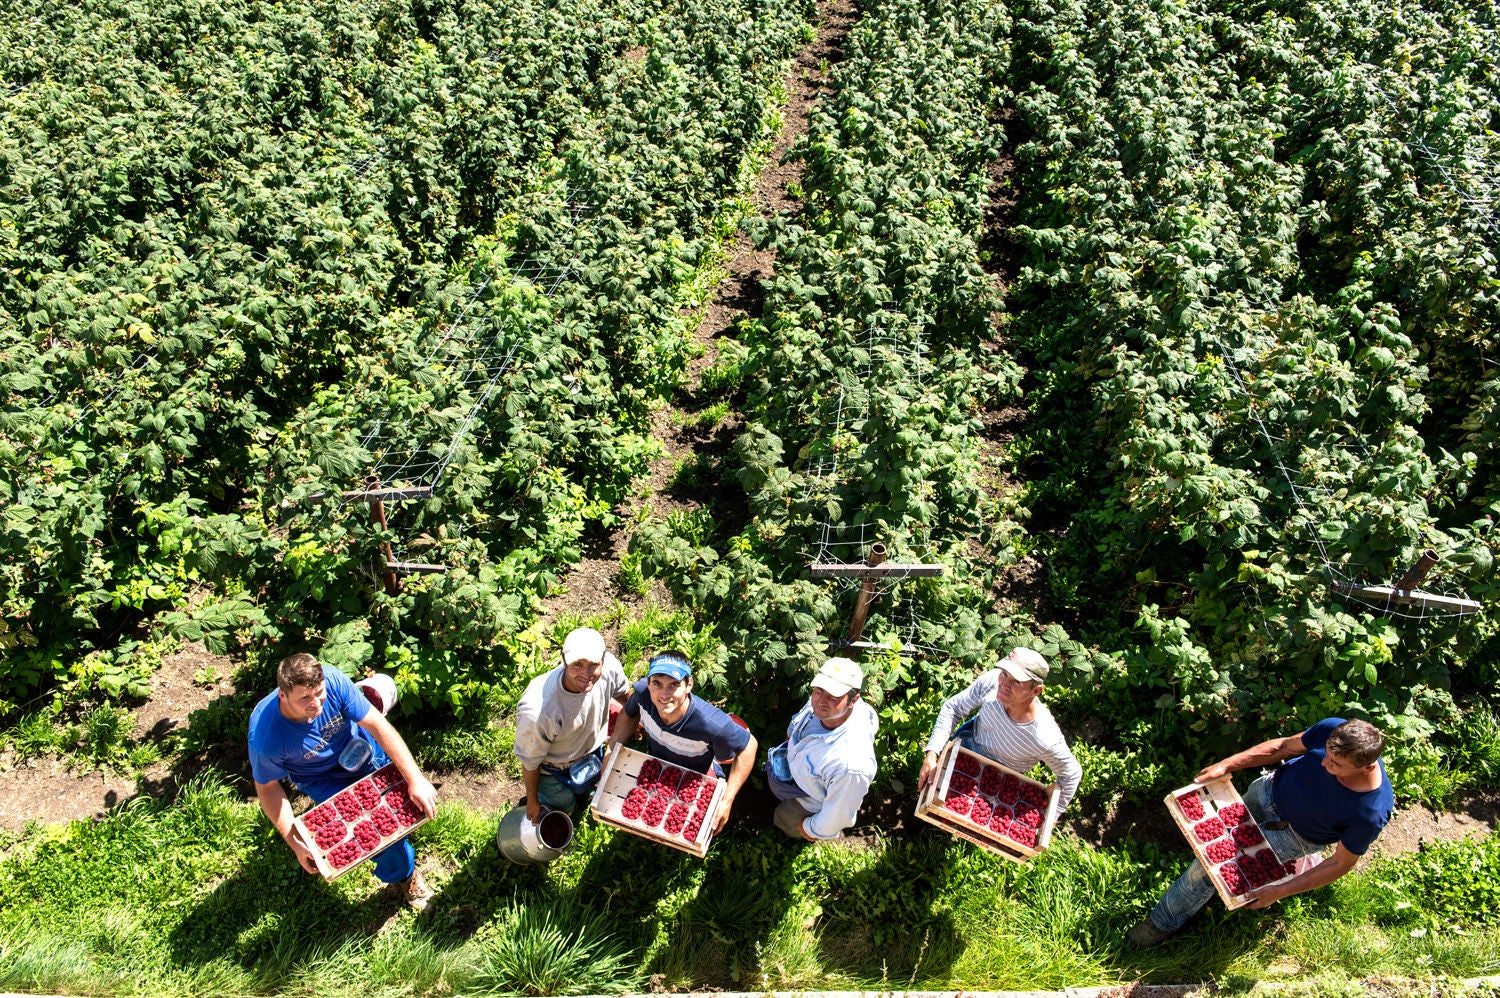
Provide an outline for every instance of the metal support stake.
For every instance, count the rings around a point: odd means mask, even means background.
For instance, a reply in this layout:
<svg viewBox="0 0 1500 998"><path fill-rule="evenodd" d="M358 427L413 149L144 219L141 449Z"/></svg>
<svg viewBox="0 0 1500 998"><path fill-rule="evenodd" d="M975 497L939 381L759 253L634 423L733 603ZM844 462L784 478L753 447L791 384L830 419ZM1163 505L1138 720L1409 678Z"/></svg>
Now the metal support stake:
<svg viewBox="0 0 1500 998"><path fill-rule="evenodd" d="M876 594L876 575L864 575L855 609L850 624L846 640L851 643L859 641L868 616L870 605ZM882 543L875 543L865 561L866 566L872 567L880 565L886 557L886 546Z"/></svg>
<svg viewBox="0 0 1500 998"><path fill-rule="evenodd" d="M393 551L388 541L382 540L380 544L381 563L380 572L386 592L391 595L399 594L401 590L400 579L393 567L394 558ZM370 502L371 520L383 533L388 529L383 500L379 498L372 498ZM367 488L371 491L377 490L380 485L379 479L372 475L367 480Z"/></svg>
<svg viewBox="0 0 1500 998"><path fill-rule="evenodd" d="M1435 550L1429 548L1425 550L1419 559L1407 572L1395 586L1398 591L1410 591L1416 589L1440 560Z"/></svg>

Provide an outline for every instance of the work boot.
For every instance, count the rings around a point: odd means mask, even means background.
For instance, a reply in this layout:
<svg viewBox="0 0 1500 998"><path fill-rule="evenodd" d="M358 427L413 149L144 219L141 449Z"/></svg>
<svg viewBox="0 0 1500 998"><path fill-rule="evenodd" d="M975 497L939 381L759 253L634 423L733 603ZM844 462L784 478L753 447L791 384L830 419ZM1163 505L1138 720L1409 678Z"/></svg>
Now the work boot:
<svg viewBox="0 0 1500 998"><path fill-rule="evenodd" d="M414 871L411 877L406 880L391 885L398 900L413 910L420 913L427 909L433 896L433 892L428 886L419 871Z"/></svg>
<svg viewBox="0 0 1500 998"><path fill-rule="evenodd" d="M1159 929L1148 916L1128 931L1126 939L1133 946L1139 948L1147 948L1155 946L1170 938L1174 933Z"/></svg>

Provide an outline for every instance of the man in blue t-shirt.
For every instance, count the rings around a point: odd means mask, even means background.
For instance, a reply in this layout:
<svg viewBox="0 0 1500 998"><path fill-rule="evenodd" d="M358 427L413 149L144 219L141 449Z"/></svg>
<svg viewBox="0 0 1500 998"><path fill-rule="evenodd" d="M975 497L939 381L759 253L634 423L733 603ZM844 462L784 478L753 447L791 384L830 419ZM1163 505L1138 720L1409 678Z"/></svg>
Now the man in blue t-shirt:
<svg viewBox="0 0 1500 998"><path fill-rule="evenodd" d="M683 654L673 651L659 653L652 659L645 679L637 682L619 717L607 751L631 739L643 728L648 741L648 754L691 771L724 776L723 766L729 766L724 793L713 830L716 835L727 822L732 802L752 770L759 745L753 735L725 712L692 693L691 665Z"/></svg>
<svg viewBox="0 0 1500 998"><path fill-rule="evenodd" d="M1394 807L1393 788L1379 757L1384 745L1381 731L1365 721L1326 718L1301 733L1267 741L1200 770L1194 782L1205 783L1245 768L1277 766L1251 784L1244 796L1246 806L1262 828L1268 844L1283 863L1317 854L1334 845L1332 855L1288 880L1248 892L1248 908L1265 908L1279 899L1324 886L1352 870L1391 817ZM1215 887L1197 859L1168 889L1147 918L1131 929L1126 938L1136 946L1152 946L1171 936L1215 894Z"/></svg>
<svg viewBox="0 0 1500 998"><path fill-rule="evenodd" d="M308 873L318 873L311 851L294 832L293 811L281 782L284 778L319 803L392 760L406 781L411 799L430 817L435 811L435 789L420 771L400 735L349 679L336 670L325 668L311 654L299 653L284 659L278 666L278 689L261 700L253 710L248 729L249 756L258 799L262 809ZM404 838L374 856L376 878L394 886L407 905L422 910L431 895L416 868L413 847ZM339 758L356 738L368 742L369 752L351 752L366 758L352 770L344 768Z"/></svg>

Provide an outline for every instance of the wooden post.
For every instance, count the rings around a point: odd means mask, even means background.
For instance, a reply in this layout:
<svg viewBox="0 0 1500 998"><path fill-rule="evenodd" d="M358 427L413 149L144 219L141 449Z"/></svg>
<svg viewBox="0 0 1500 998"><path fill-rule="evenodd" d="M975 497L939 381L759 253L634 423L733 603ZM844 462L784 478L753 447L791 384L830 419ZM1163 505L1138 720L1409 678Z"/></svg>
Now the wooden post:
<svg viewBox="0 0 1500 998"><path fill-rule="evenodd" d="M850 624L846 640L852 643L860 640L867 618L871 602L876 594L876 575L864 575L862 579L861 587L855 609ZM886 546L882 543L875 543L865 561L866 565L872 567L880 565L886 557Z"/></svg>
<svg viewBox="0 0 1500 998"><path fill-rule="evenodd" d="M383 580L386 592L391 595L399 594L401 590L400 579L393 567L394 561L393 551L388 541L382 539L380 543L381 563L379 571ZM388 529L382 498L375 497L370 499L371 520L383 533ZM367 488L371 491L379 490L379 479L371 475L367 482Z"/></svg>

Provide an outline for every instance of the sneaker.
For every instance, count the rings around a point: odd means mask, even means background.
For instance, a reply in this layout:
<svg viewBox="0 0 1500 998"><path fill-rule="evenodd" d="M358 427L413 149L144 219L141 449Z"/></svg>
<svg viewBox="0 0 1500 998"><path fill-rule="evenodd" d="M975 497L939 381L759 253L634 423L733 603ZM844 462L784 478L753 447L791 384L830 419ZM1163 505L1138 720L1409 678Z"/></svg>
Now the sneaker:
<svg viewBox="0 0 1500 998"><path fill-rule="evenodd" d="M1161 930L1147 917L1129 930L1126 937L1127 941L1133 946L1140 948L1147 948L1155 946L1163 942L1172 936L1172 932Z"/></svg>
<svg viewBox="0 0 1500 998"><path fill-rule="evenodd" d="M422 912L427 909L433 896L433 892L426 883L420 872L416 870L411 877L406 880L393 885L394 891L398 899L408 907L417 912Z"/></svg>

